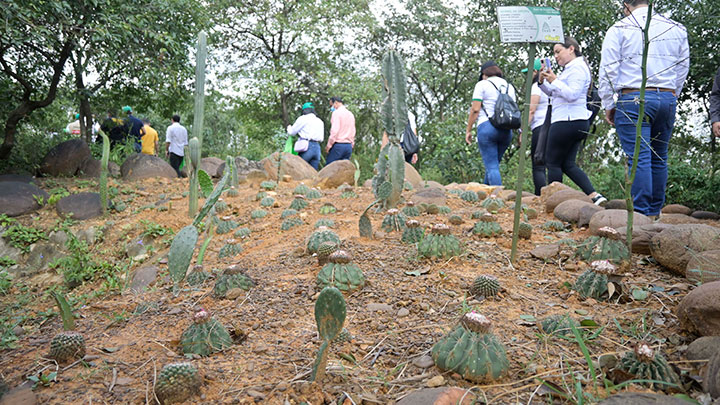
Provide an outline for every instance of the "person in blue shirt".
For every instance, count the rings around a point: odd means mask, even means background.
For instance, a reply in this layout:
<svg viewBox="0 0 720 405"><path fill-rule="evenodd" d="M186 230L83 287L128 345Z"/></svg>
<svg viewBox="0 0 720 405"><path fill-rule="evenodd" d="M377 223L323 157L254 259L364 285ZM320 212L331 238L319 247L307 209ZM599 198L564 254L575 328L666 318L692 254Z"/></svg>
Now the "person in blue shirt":
<svg viewBox="0 0 720 405"><path fill-rule="evenodd" d="M127 116L125 123L125 128L128 135L134 139L135 145L135 150L138 154L141 150L141 136L142 138L141 130L144 126L143 122L132 114L132 108L129 106L123 106L122 110Z"/></svg>

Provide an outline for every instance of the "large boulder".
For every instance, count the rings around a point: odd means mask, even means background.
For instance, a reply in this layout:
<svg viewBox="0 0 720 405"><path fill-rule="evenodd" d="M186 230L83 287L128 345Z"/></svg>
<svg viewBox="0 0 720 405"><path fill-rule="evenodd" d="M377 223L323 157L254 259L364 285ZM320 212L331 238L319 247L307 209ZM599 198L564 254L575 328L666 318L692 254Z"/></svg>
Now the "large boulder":
<svg viewBox="0 0 720 405"><path fill-rule="evenodd" d="M12 217L21 215L36 211L41 207L38 201L40 201L44 204L48 200L49 196L45 191L30 183L11 181L0 182L0 214L4 214Z"/></svg>
<svg viewBox="0 0 720 405"><path fill-rule="evenodd" d="M566 190L573 190L570 187L560 182L552 182L552 183L541 188L541 199L544 203L548 198L554 194L559 191ZM553 211L548 211L551 212Z"/></svg>
<svg viewBox="0 0 720 405"><path fill-rule="evenodd" d="M350 185L354 184L355 165L349 160L337 160L322 168L317 174L317 179L315 186L322 189L333 189L338 187L344 183L350 184Z"/></svg>
<svg viewBox="0 0 720 405"><path fill-rule="evenodd" d="M560 190L556 192L551 195L545 200L547 213L552 213L557 206L561 203L568 200L580 200L586 202L592 203L592 199L582 192L577 190L571 189L566 189L564 190Z"/></svg>
<svg viewBox="0 0 720 405"><path fill-rule="evenodd" d="M425 204L445 205L446 199L446 195L444 189L438 188L432 187L434 188L424 188L416 191L410 199L412 201L416 204L427 203Z"/></svg>
<svg viewBox="0 0 720 405"><path fill-rule="evenodd" d="M605 210L600 206L593 204L588 205L584 205L580 208L578 216L577 225L579 227L585 227L589 226L590 221L593 215L599 211Z"/></svg>
<svg viewBox="0 0 720 405"><path fill-rule="evenodd" d="M720 336L703 336L693 341L688 347L686 356L688 360L696 361L701 360L709 360L715 353L720 352Z"/></svg>
<svg viewBox="0 0 720 405"><path fill-rule="evenodd" d="M158 157L140 153L136 153L129 156L123 163L120 168L123 179L128 180L140 180L148 178L160 177L169 178L176 178L177 174L173 168L164 160Z"/></svg>
<svg viewBox="0 0 720 405"><path fill-rule="evenodd" d="M702 220L720 220L720 214L708 211L695 211L690 215L694 218Z"/></svg>
<svg viewBox="0 0 720 405"><path fill-rule="evenodd" d="M609 209L617 209L626 210L627 208L627 203L625 200L621 199L613 199L608 201L604 204L604 208Z"/></svg>
<svg viewBox="0 0 720 405"><path fill-rule="evenodd" d="M720 281L717 281L704 284L696 288L685 296L676 309L676 314L683 328L692 333L695 333L701 336L720 336L720 299Z"/></svg>
<svg viewBox="0 0 720 405"><path fill-rule="evenodd" d="M35 178L29 175L21 174L0 174L0 182L14 182L31 183L35 183Z"/></svg>
<svg viewBox="0 0 720 405"><path fill-rule="evenodd" d="M422 186L423 180L422 178L414 166L406 162L405 163L405 180L408 182L416 189Z"/></svg>
<svg viewBox="0 0 720 405"><path fill-rule="evenodd" d="M679 204L669 204L662 208L661 213L664 214L677 214L690 215L693 211L693 210L686 206Z"/></svg>
<svg viewBox="0 0 720 405"><path fill-rule="evenodd" d="M589 225L589 232L593 235L597 235L600 228L604 227L619 228L627 225L627 210L607 210L600 211L594 214L591 218ZM635 212L633 216L633 226L636 227L652 223L652 220L642 214Z"/></svg>
<svg viewBox="0 0 720 405"><path fill-rule="evenodd" d="M599 405L687 405L691 403L677 397L658 394L648 393L627 392L613 395L600 402Z"/></svg>
<svg viewBox="0 0 720 405"><path fill-rule="evenodd" d="M298 181L303 180L314 180L317 174L317 171L299 156L288 153L283 153L280 174L280 180L285 175L291 176L292 180ZM271 180L278 180L278 152L276 152L260 161L263 169Z"/></svg>
<svg viewBox="0 0 720 405"><path fill-rule="evenodd" d="M80 167L78 173L80 177L89 178L99 178L101 171L101 161L92 157L85 160ZM108 174L113 177L118 177L120 174L120 167L115 163L109 160L108 165Z"/></svg>
<svg viewBox="0 0 720 405"><path fill-rule="evenodd" d="M662 213L659 218L659 222L666 224L672 224L676 225L679 224L698 223L701 221L688 215L683 214L671 213Z"/></svg>
<svg viewBox="0 0 720 405"><path fill-rule="evenodd" d="M687 278L695 282L706 283L720 280L720 250L707 250L694 255L693 254L688 263L685 272Z"/></svg>
<svg viewBox="0 0 720 405"><path fill-rule="evenodd" d="M226 162L224 160L216 157L206 157L201 159L199 168L205 172L212 177L217 177L222 175L222 173L218 174L218 170L219 166Z"/></svg>
<svg viewBox="0 0 720 405"><path fill-rule="evenodd" d="M716 352L710 359L707 367L703 376L703 388L705 392L709 393L712 398L720 398L720 352ZM717 404L717 400L712 403Z"/></svg>
<svg viewBox="0 0 720 405"><path fill-rule="evenodd" d="M500 188L497 186L493 186L482 184L475 182L470 182L462 189L469 191L474 191L478 193L482 192L486 195L491 194Z"/></svg>
<svg viewBox="0 0 720 405"><path fill-rule="evenodd" d="M53 176L74 176L84 161L91 157L90 149L85 141L81 139L72 139L61 143L52 148L42 160L39 171L42 175Z"/></svg>
<svg viewBox="0 0 720 405"><path fill-rule="evenodd" d="M650 246L652 238L664 230L673 227L673 225L658 223L649 224L633 227L632 246L632 253L647 255L651 255L651 250ZM621 236L621 240L625 240L628 227L624 226L617 229Z"/></svg>
<svg viewBox="0 0 720 405"><path fill-rule="evenodd" d="M64 197L57 202L56 207L57 213L62 217L68 217L74 220L82 220L94 218L102 215L102 208L100 200L100 195L97 193L84 192L82 193L74 194Z"/></svg>
<svg viewBox="0 0 720 405"><path fill-rule="evenodd" d="M580 216L580 212L583 207L594 207L590 209L595 209L596 205L591 202L584 201L582 200L573 199L564 201L556 206L553 212L554 216L558 219L565 222L577 223ZM601 211L603 209L600 207Z"/></svg>
<svg viewBox="0 0 720 405"><path fill-rule="evenodd" d="M264 171L263 165L261 161L253 161L246 158L242 156L236 156L235 159L235 165L238 171L239 177L241 178L245 176L254 171ZM220 177L224 174L225 166L225 160L217 167L216 173L212 175L216 177Z"/></svg>
<svg viewBox="0 0 720 405"><path fill-rule="evenodd" d="M699 253L707 250L716 249L720 244L720 228L716 228L705 224L680 224L664 230L652 238L651 245L651 253L657 262L675 274L680 276L684 276L688 263L693 256Z"/></svg>

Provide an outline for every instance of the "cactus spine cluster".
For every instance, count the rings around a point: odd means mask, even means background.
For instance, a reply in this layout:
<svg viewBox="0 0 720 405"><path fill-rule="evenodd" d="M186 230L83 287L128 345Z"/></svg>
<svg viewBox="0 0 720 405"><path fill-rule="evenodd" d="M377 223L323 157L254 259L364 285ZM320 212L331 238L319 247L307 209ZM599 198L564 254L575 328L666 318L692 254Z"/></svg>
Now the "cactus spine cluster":
<svg viewBox="0 0 720 405"><path fill-rule="evenodd" d="M103 141L102 149L101 168L98 185L103 215L106 214L108 207L108 187L107 183L108 175L108 169L110 149L110 141L106 134L101 129L99 133Z"/></svg>
<svg viewBox="0 0 720 405"><path fill-rule="evenodd" d="M320 288L328 286L333 286L342 291L352 291L360 288L364 285L365 281L364 275L359 267L351 262L351 257L346 251L338 250L329 255L327 259L328 263L323 266L317 277L317 283Z"/></svg>
<svg viewBox="0 0 720 405"><path fill-rule="evenodd" d="M424 229L420 226L420 222L416 220L406 220L406 226L403 232L401 240L403 243L412 244L420 242L424 236Z"/></svg>
<svg viewBox="0 0 720 405"><path fill-rule="evenodd" d="M478 383L490 382L496 380L506 373L509 368L509 362L506 355L506 349L499 341L495 335L490 332L491 322L484 316L473 311L464 315L458 326L434 345L432 349L432 357L437 367L444 371L456 372L466 379Z"/></svg>
<svg viewBox="0 0 720 405"><path fill-rule="evenodd" d="M489 275L481 275L476 278L473 283L470 289L470 293L475 296L488 298L497 295L500 290L500 284L497 278Z"/></svg>
<svg viewBox="0 0 720 405"><path fill-rule="evenodd" d="M186 164L188 168L189 186L189 216L193 218L196 214L198 209L198 193L199 189L198 174L200 163L200 142L197 137L193 137L189 142L188 148L189 152L187 155Z"/></svg>
<svg viewBox="0 0 720 405"><path fill-rule="evenodd" d="M447 225L441 224L437 224L433 226L430 234L426 235L418 245L418 252L420 256L428 258L450 258L459 255L462 251L462 247L460 242L455 236L450 233L450 229Z"/></svg>
<svg viewBox="0 0 720 405"><path fill-rule="evenodd" d="M657 353L644 342L639 342L633 351L627 352L618 363L616 368L621 370L633 376L637 379L647 381L640 383L652 389L657 389L666 390L674 387L676 388L680 386L680 379L662 355ZM668 384L662 384L663 381Z"/></svg>
<svg viewBox="0 0 720 405"><path fill-rule="evenodd" d="M310 235L308 239L306 247L309 254L317 253L320 245L325 242L332 242L338 246L341 242L339 236L334 232L325 227L321 227Z"/></svg>
<svg viewBox="0 0 720 405"><path fill-rule="evenodd" d="M182 363L173 363L164 366L158 375L157 382L155 386L155 393L161 405L166 405L180 403L200 393L200 388L202 381L197 369L190 363L184 362Z"/></svg>
<svg viewBox="0 0 720 405"><path fill-rule="evenodd" d="M405 227L406 217L397 209L393 208L388 210L383 220L381 227L385 232L402 231Z"/></svg>
<svg viewBox="0 0 720 405"><path fill-rule="evenodd" d="M336 287L326 287L321 291L315 305L315 319L322 342L318 351L315 362L314 362L310 379L312 381L321 380L325 374L329 346L342 330L346 316L346 305L342 293Z"/></svg>
<svg viewBox="0 0 720 405"><path fill-rule="evenodd" d="M460 197L461 199L468 202L477 202L478 200L478 196L476 192L471 190L461 192Z"/></svg>
<svg viewBox="0 0 720 405"><path fill-rule="evenodd" d="M229 348L232 344L232 340L228 332L225 327L205 310L202 309L194 314L192 324L186 328L181 337L181 345L183 354L195 354L201 356L207 356L213 353L219 352Z"/></svg>

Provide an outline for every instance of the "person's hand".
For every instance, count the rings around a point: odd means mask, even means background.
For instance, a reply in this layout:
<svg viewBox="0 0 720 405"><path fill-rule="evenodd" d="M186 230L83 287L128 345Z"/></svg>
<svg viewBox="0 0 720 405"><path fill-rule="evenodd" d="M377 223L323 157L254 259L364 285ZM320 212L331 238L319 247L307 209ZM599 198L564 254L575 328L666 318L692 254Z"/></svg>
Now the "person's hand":
<svg viewBox="0 0 720 405"><path fill-rule="evenodd" d="M412 165L416 164L418 160L418 156L417 153L414 153L411 158L411 163Z"/></svg>
<svg viewBox="0 0 720 405"><path fill-rule="evenodd" d="M326 153L330 153L329 152L331 148L331 146L332 145L328 144L325 149Z"/></svg>
<svg viewBox="0 0 720 405"><path fill-rule="evenodd" d="M616 110L615 108L611 108L613 109L606 110L605 119L605 121L614 127L615 125L615 116Z"/></svg>
<svg viewBox="0 0 720 405"><path fill-rule="evenodd" d="M720 121L718 122L714 122L712 125L712 131L715 137L720 137Z"/></svg>
<svg viewBox="0 0 720 405"><path fill-rule="evenodd" d="M468 145L471 145L472 143L472 136L471 131L466 131L466 135L465 140Z"/></svg>
<svg viewBox="0 0 720 405"><path fill-rule="evenodd" d="M557 77L552 70L548 69L541 72L540 75L543 81L546 80L550 83L552 83Z"/></svg>
<svg viewBox="0 0 720 405"><path fill-rule="evenodd" d="M289 134L291 130L292 126L293 125L288 125L286 129L286 132Z"/></svg>

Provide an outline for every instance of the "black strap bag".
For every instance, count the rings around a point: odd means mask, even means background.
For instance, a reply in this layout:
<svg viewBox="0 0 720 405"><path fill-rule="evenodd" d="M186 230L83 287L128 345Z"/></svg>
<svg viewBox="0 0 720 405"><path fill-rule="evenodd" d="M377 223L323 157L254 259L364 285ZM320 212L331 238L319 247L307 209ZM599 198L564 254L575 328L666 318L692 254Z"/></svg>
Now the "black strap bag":
<svg viewBox="0 0 720 405"><path fill-rule="evenodd" d="M405 155L412 155L419 152L420 147L419 140L412 128L409 121L408 122L405 127L403 134L403 139L401 145Z"/></svg>
<svg viewBox="0 0 720 405"><path fill-rule="evenodd" d="M547 146L548 135L551 124L552 105L548 105L546 116L538 137L538 141L535 152L533 156L533 161L534 165L539 166L545 166L545 158Z"/></svg>
<svg viewBox="0 0 720 405"><path fill-rule="evenodd" d="M490 122L495 128L508 130L519 129L521 126L521 112L517 104L509 94L509 90L510 84L506 85L504 94L492 81L488 80L496 89L498 92L498 98L495 104L495 108L493 116L489 116L483 105L483 109L488 117Z"/></svg>

